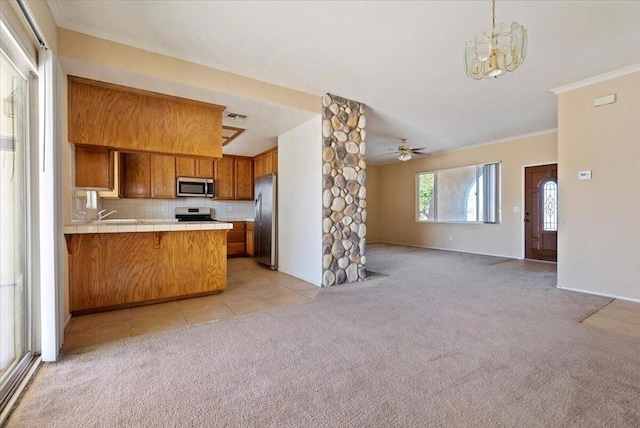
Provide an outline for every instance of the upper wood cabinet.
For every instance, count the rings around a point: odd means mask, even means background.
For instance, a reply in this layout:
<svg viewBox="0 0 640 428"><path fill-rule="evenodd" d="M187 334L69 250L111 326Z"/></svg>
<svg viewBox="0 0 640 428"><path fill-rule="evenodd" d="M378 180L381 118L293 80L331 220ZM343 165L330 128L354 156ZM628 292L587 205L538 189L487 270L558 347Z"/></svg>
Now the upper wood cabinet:
<svg viewBox="0 0 640 428"><path fill-rule="evenodd" d="M201 159L182 157L176 157L176 177L214 178L214 160L210 159Z"/></svg>
<svg viewBox="0 0 640 428"><path fill-rule="evenodd" d="M195 177L195 159L191 158L178 156L176 159L176 177Z"/></svg>
<svg viewBox="0 0 640 428"><path fill-rule="evenodd" d="M113 190L114 186L114 152L104 149L98 149L82 147L75 148L75 163L76 187Z"/></svg>
<svg viewBox="0 0 640 428"><path fill-rule="evenodd" d="M214 169L215 179L215 199L226 200L253 200L253 159L246 157L224 156L220 159L215 161Z"/></svg>
<svg viewBox="0 0 640 428"><path fill-rule="evenodd" d="M121 160L121 171L122 175L121 190L122 197L127 198L143 198L172 199L176 197L176 162L175 157L163 155L154 155L135 153L123 153Z"/></svg>
<svg viewBox="0 0 640 428"><path fill-rule="evenodd" d="M234 160L235 162L235 177L236 181L235 190L235 200L253 200L254 188L253 165L253 159L236 157Z"/></svg>
<svg viewBox="0 0 640 428"><path fill-rule="evenodd" d="M222 113L224 107L92 80L69 76L68 87L68 133L69 141L78 145L96 146L127 151L164 153L168 154L217 158L222 157Z"/></svg>
<svg viewBox="0 0 640 428"><path fill-rule="evenodd" d="M216 160L214 176L215 180L215 199L229 200L233 200L235 195L234 190L235 185L234 166L234 158L230 156L224 156L220 159Z"/></svg>
<svg viewBox="0 0 640 428"><path fill-rule="evenodd" d="M277 149L272 152L272 157L273 173L278 173L278 151Z"/></svg>
<svg viewBox="0 0 640 428"><path fill-rule="evenodd" d="M151 155L151 197L161 199L171 199L176 197L176 162L174 156L158 155Z"/></svg>
<svg viewBox="0 0 640 428"><path fill-rule="evenodd" d="M121 172L122 176L121 183L121 193L124 198L151 198L151 155L147 154L129 153L123 153L121 159Z"/></svg>
<svg viewBox="0 0 640 428"><path fill-rule="evenodd" d="M277 161L278 163L277 147L274 149L270 149L270 150L259 155L254 158L254 162L255 178L266 174L277 173Z"/></svg>

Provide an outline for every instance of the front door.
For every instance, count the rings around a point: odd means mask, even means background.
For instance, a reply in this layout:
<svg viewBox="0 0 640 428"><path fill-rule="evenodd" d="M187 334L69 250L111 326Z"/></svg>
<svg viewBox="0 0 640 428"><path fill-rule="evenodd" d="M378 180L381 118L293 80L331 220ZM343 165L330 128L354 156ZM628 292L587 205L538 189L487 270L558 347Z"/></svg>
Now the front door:
<svg viewBox="0 0 640 428"><path fill-rule="evenodd" d="M557 262L557 242L558 206L557 164L551 164L525 168L525 258Z"/></svg>

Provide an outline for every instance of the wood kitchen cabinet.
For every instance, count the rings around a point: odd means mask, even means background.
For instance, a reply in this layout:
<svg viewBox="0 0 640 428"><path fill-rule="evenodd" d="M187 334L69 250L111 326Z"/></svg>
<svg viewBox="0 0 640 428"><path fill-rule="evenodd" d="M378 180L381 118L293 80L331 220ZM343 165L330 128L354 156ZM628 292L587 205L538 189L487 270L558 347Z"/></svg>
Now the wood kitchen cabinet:
<svg viewBox="0 0 640 428"><path fill-rule="evenodd" d="M246 252L247 256L254 256L255 253L254 248L254 222L247 221L246 224L245 238Z"/></svg>
<svg viewBox="0 0 640 428"><path fill-rule="evenodd" d="M205 103L93 80L69 76L68 81L68 140L77 145L94 146L131 152L151 152L177 155L214 158L222 157L222 116L223 106Z"/></svg>
<svg viewBox="0 0 640 428"><path fill-rule="evenodd" d="M136 153L123 153L121 160L121 169L122 173L121 192L123 198L140 198L173 199L176 197L176 162L174 156L160 155L155 155Z"/></svg>
<svg viewBox="0 0 640 428"><path fill-rule="evenodd" d="M75 152L75 163L76 187L98 189L105 189L113 190L114 186L114 152L104 149L99 149L83 147L76 147Z"/></svg>
<svg viewBox="0 0 640 428"><path fill-rule="evenodd" d="M224 200L253 200L253 162L252 158L232 156L224 156L220 159L216 160L214 167L215 187L215 199Z"/></svg>
<svg viewBox="0 0 640 428"><path fill-rule="evenodd" d="M278 163L277 147L269 150L258 155L254 159L255 178L256 177L272 173L277 173L277 161Z"/></svg>
<svg viewBox="0 0 640 428"><path fill-rule="evenodd" d="M224 156L220 159L216 160L215 165L214 177L215 183L215 199L226 200L234 200L234 158L230 156Z"/></svg>
<svg viewBox="0 0 640 428"><path fill-rule="evenodd" d="M151 198L164 199L171 199L176 198L176 164L174 156L158 155L151 155Z"/></svg>
<svg viewBox="0 0 640 428"><path fill-rule="evenodd" d="M233 225L233 229L229 230L227 237L227 255L231 257L234 256L244 256L246 253L246 238L245 221L235 221L230 223L234 224Z"/></svg>
<svg viewBox="0 0 640 428"><path fill-rule="evenodd" d="M237 157L234 159L235 163L235 178L236 182L235 189L235 200L253 200L254 187L253 170L253 160L250 158L241 158Z"/></svg>
<svg viewBox="0 0 640 428"><path fill-rule="evenodd" d="M214 161L211 159L200 159L184 157L176 157L176 177L214 178Z"/></svg>
<svg viewBox="0 0 640 428"><path fill-rule="evenodd" d="M122 176L121 185L121 193L124 198L151 198L151 155L147 154L133 153L123 153L121 159L121 172Z"/></svg>

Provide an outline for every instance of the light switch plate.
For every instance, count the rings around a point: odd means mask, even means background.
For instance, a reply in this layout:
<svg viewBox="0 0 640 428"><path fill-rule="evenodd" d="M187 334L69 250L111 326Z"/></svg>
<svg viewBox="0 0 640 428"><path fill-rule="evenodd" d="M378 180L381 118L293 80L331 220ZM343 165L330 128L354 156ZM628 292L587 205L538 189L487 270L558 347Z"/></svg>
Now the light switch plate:
<svg viewBox="0 0 640 428"><path fill-rule="evenodd" d="M592 177L591 170L584 170L578 172L578 179L581 180L590 180Z"/></svg>
<svg viewBox="0 0 640 428"><path fill-rule="evenodd" d="M520 207L518 206L514 206L513 208L513 212L515 213L519 213L520 211Z"/></svg>

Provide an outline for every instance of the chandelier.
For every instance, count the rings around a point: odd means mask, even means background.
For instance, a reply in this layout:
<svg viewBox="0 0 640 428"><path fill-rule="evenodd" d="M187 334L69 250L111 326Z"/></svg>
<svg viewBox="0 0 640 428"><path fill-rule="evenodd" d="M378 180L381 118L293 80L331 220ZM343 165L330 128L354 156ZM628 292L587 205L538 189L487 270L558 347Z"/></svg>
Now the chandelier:
<svg viewBox="0 0 640 428"><path fill-rule="evenodd" d="M465 51L465 70L468 77L477 80L484 78L498 77L508 72L514 71L525 60L527 48L527 31L523 26L516 22L510 24L502 23L496 23L495 12L495 0L493 0L492 15L492 27L483 30L467 43Z"/></svg>

